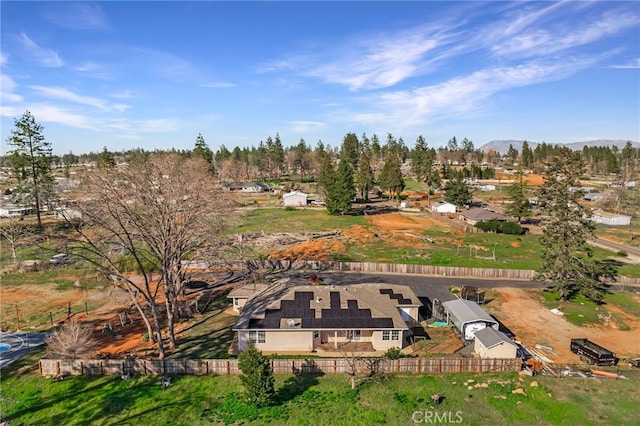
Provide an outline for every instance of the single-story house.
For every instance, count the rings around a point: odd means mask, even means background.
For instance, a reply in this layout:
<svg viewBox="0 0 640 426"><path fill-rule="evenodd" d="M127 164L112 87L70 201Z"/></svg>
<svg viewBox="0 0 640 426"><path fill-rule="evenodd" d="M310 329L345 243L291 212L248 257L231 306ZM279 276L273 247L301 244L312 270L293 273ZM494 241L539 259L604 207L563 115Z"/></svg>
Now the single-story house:
<svg viewBox="0 0 640 426"><path fill-rule="evenodd" d="M285 352L306 353L317 351L338 351L346 343L356 342L360 344L359 351L385 351L393 347L402 348L408 345L412 327L419 323L418 310L422 304L409 287L399 285L375 283L369 284L331 285L300 285L292 283L288 278L266 287L261 291L254 290L251 284L244 286L245 290L234 291L228 295L241 305L238 319L233 329L237 334L237 349L242 352L251 341L263 353L281 353Z"/></svg>
<svg viewBox="0 0 640 426"><path fill-rule="evenodd" d="M487 209L479 208L472 208L468 210L460 212L459 219L468 223L474 225L478 222L483 221L487 221L493 219L500 221L506 221L509 219L507 217L501 214Z"/></svg>
<svg viewBox="0 0 640 426"><path fill-rule="evenodd" d="M14 204L5 204L0 207L0 217L18 217L26 215L34 212L33 207L18 206Z"/></svg>
<svg viewBox="0 0 640 426"><path fill-rule="evenodd" d="M631 216L606 212L599 210L593 212L593 214L590 219L591 221L602 224L616 226L621 226L630 225L631 221Z"/></svg>
<svg viewBox="0 0 640 426"><path fill-rule="evenodd" d="M237 183L222 183L222 189L227 192L238 191L244 192L255 193L265 192L270 190L269 186L259 182L243 182Z"/></svg>
<svg viewBox="0 0 640 426"><path fill-rule="evenodd" d="M461 299L442 302L448 323L453 323L459 331L464 340L473 340L476 332L485 328L490 327L498 330L500 324L496 320L483 310L479 305L472 301Z"/></svg>
<svg viewBox="0 0 640 426"><path fill-rule="evenodd" d="M477 186L479 187L477 188L484 192L496 191L496 186L492 184L486 184L484 185Z"/></svg>
<svg viewBox="0 0 640 426"><path fill-rule="evenodd" d="M625 187L630 188L635 188L637 184L636 185L636 181L629 181L625 182Z"/></svg>
<svg viewBox="0 0 640 426"><path fill-rule="evenodd" d="M235 312L239 313L247 302L250 299L256 295L263 292L269 288L269 284L263 283L252 283L238 287L237 287L230 291L227 297L232 299L233 309Z"/></svg>
<svg viewBox="0 0 640 426"><path fill-rule="evenodd" d="M77 219L81 219L82 217L82 213L80 210L69 208L59 208L57 209L56 210L56 215L58 219L68 220Z"/></svg>
<svg viewBox="0 0 640 426"><path fill-rule="evenodd" d="M517 356L518 345L511 339L502 332L491 327L486 327L475 332L474 351L477 354L482 358L516 358Z"/></svg>
<svg viewBox="0 0 640 426"><path fill-rule="evenodd" d="M431 206L431 208L432 212L437 213L455 213L456 211L456 205L443 201L439 201Z"/></svg>
<svg viewBox="0 0 640 426"><path fill-rule="evenodd" d="M291 206L295 207L302 206L307 206L307 201L308 194L298 191L292 191L283 195L284 206Z"/></svg>
<svg viewBox="0 0 640 426"><path fill-rule="evenodd" d="M583 198L586 201L594 202L595 201L599 201L603 199L604 198L604 194L602 193L598 193L593 192L589 193L586 193Z"/></svg>

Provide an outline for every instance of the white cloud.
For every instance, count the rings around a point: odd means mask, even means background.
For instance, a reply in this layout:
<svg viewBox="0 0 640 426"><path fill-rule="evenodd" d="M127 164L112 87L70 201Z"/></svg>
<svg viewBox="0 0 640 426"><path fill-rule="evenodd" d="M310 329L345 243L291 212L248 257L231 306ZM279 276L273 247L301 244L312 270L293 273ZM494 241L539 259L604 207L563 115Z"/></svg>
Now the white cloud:
<svg viewBox="0 0 640 426"><path fill-rule="evenodd" d="M490 68L477 71L465 76L456 77L444 82L411 90L390 92L370 97L364 102L369 106L374 105L373 110L358 111L351 114L352 120L358 123L386 125L390 128L410 128L423 125L443 117L450 117L461 114L480 114L482 110L482 102L487 100L494 94L509 89L562 79L592 65L595 60L587 58L566 58L562 63L545 63L533 61L515 66Z"/></svg>
<svg viewBox="0 0 640 426"><path fill-rule="evenodd" d="M640 69L640 58L636 58L626 63L612 66L612 68L627 69Z"/></svg>
<svg viewBox="0 0 640 426"><path fill-rule="evenodd" d="M94 71L100 68L101 67L97 64L92 62L87 62L83 64L76 67L75 70L79 72L87 72Z"/></svg>
<svg viewBox="0 0 640 426"><path fill-rule="evenodd" d="M5 65L8 61L8 55L6 53L2 52L0 52L0 65Z"/></svg>
<svg viewBox="0 0 640 426"><path fill-rule="evenodd" d="M57 52L53 51L53 50L41 47L25 34L22 32L18 38L18 42L27 50L32 57L42 65L48 67L60 67L64 65L64 61L60 57Z"/></svg>
<svg viewBox="0 0 640 426"><path fill-rule="evenodd" d="M315 121L290 121L287 123L289 126L289 132L294 133L302 134L319 130L325 127L327 123Z"/></svg>
<svg viewBox="0 0 640 426"><path fill-rule="evenodd" d="M169 119L151 119L139 122L136 126L136 130L143 132L166 132L175 131L178 127L175 120Z"/></svg>
<svg viewBox="0 0 640 426"><path fill-rule="evenodd" d="M106 112L111 111L122 112L130 108L130 106L125 104L112 104L104 99L93 97L80 95L67 89L58 87L50 87L33 85L29 88L48 98L58 99L83 105L94 107Z"/></svg>
<svg viewBox="0 0 640 426"><path fill-rule="evenodd" d="M15 93L16 85L13 79L9 76L3 73L0 76L0 100L3 105L8 102L11 103L21 102L24 98L22 96Z"/></svg>
<svg viewBox="0 0 640 426"><path fill-rule="evenodd" d="M201 85L201 87L208 88L231 88L236 87L236 84L228 82L214 82L212 83L206 83Z"/></svg>
<svg viewBox="0 0 640 426"><path fill-rule="evenodd" d="M93 130L98 130L97 126L88 118L85 116L72 112L60 107L47 104L34 104L29 106L29 111L36 117L39 122L50 122L57 123L72 127Z"/></svg>
<svg viewBox="0 0 640 426"><path fill-rule="evenodd" d="M111 95L113 98L120 99L130 99L134 97L130 90L125 90L125 91Z"/></svg>
<svg viewBox="0 0 640 426"><path fill-rule="evenodd" d="M99 4L90 2L57 2L55 7L50 7L44 10L42 14L47 20L55 25L65 28L79 30L94 30L107 29L108 25L107 18Z"/></svg>
<svg viewBox="0 0 640 426"><path fill-rule="evenodd" d="M505 33L508 37L503 36L499 42L491 47L494 53L501 56L512 55L536 56L553 54L589 44L620 32L637 25L639 21L637 14L630 14L626 11L610 11L596 18L598 19L585 20L576 26L567 26L566 21L558 24L544 22L539 24L541 28L528 30L523 28L521 33L511 34Z"/></svg>

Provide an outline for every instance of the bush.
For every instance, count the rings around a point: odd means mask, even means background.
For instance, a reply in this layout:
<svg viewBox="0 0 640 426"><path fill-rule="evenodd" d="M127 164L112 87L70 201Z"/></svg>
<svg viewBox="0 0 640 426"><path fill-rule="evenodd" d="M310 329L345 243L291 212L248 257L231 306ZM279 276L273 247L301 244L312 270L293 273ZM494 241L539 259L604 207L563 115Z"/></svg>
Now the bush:
<svg viewBox="0 0 640 426"><path fill-rule="evenodd" d="M250 344L238 357L238 364L241 371L240 379L245 390L245 396L247 404L257 407L263 407L268 405L275 393L274 378L269 359L256 349L254 345Z"/></svg>
<svg viewBox="0 0 640 426"><path fill-rule="evenodd" d="M629 254L625 251L619 251L615 254L618 256L623 257L627 257L628 255Z"/></svg>
<svg viewBox="0 0 640 426"><path fill-rule="evenodd" d="M523 228L517 223L513 222L500 222L496 219L492 219L488 221L482 221L478 222L475 226L485 232L503 233L513 235L522 235L524 232Z"/></svg>
<svg viewBox="0 0 640 426"><path fill-rule="evenodd" d="M393 360L398 359L405 357L400 348L396 347L392 347L387 350L384 355L384 358Z"/></svg>
<svg viewBox="0 0 640 426"><path fill-rule="evenodd" d="M512 222L503 222L500 227L500 232L507 234L514 235L522 235L523 233L523 229L518 223Z"/></svg>

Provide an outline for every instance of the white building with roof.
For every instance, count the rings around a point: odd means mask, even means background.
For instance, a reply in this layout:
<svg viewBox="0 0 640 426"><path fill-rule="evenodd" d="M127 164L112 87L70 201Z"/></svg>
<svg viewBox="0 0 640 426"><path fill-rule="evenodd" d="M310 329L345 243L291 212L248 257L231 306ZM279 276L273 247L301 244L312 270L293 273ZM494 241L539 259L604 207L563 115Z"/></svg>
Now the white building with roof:
<svg viewBox="0 0 640 426"><path fill-rule="evenodd" d="M444 302L442 302L445 311L447 322L454 324L456 328L460 331L461 335L464 340L474 340L476 332L485 328L490 327L498 330L499 326L498 322L486 312L476 303L468 300L460 299Z"/></svg>

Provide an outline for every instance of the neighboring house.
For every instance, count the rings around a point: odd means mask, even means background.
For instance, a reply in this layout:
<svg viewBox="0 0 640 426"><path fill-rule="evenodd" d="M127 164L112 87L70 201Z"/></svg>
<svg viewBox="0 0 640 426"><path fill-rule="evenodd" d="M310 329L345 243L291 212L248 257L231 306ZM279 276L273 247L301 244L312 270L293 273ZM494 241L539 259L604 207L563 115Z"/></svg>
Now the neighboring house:
<svg viewBox="0 0 640 426"><path fill-rule="evenodd" d="M439 201L431 206L431 208L432 212L439 213L456 213L456 206L453 204L443 201Z"/></svg>
<svg viewBox="0 0 640 426"><path fill-rule="evenodd" d="M490 327L498 330L499 324L496 320L487 313L476 303L468 300L459 299L442 303L448 323L453 323L459 331L464 340L473 340L476 332L485 328Z"/></svg>
<svg viewBox="0 0 640 426"><path fill-rule="evenodd" d="M491 184L487 184L485 185L478 186L478 190L479 189L484 192L496 191L496 186Z"/></svg>
<svg viewBox="0 0 640 426"><path fill-rule="evenodd" d="M56 210L56 215L58 219L70 220L73 219L80 219L82 218L82 214L80 210L68 208L59 208L57 209Z"/></svg>
<svg viewBox="0 0 640 426"><path fill-rule="evenodd" d="M265 192L271 190L268 186L262 183L256 182L243 182L239 183L222 183L222 189L227 192L236 191L255 193Z"/></svg>
<svg viewBox="0 0 640 426"><path fill-rule="evenodd" d="M18 217L26 215L31 213L35 210L31 207L21 207L14 204L5 204L0 207L0 217Z"/></svg>
<svg viewBox="0 0 640 426"><path fill-rule="evenodd" d="M603 199L604 198L604 194L603 193L599 193L591 192L593 193L588 193L584 195L583 199L586 201L594 202L595 201L599 201Z"/></svg>
<svg viewBox="0 0 640 426"><path fill-rule="evenodd" d="M637 185L636 181L628 181L625 183L625 187L630 188L636 188L636 184Z"/></svg>
<svg viewBox="0 0 640 426"><path fill-rule="evenodd" d="M307 206L307 199L308 195L302 192L296 191L292 191L283 195L284 206L291 206L295 207L300 206Z"/></svg>
<svg viewBox="0 0 640 426"><path fill-rule="evenodd" d="M237 334L237 346L239 351L245 350L249 342L253 342L259 350L268 353L330 351L337 351L344 343L357 342L361 345L358 351L385 351L393 347L402 348L408 345L408 337L412 334L411 328L419 324L418 310L422 304L409 287L398 285L374 283L369 284L331 285L297 285L287 279L265 287L261 291L251 283L229 294L240 311L239 317L233 329Z"/></svg>
<svg viewBox="0 0 640 426"><path fill-rule="evenodd" d="M631 216L606 212L600 210L596 210L591 217L590 220L594 222L607 225L618 226L630 225L631 221Z"/></svg>
<svg viewBox="0 0 640 426"><path fill-rule="evenodd" d="M482 358L516 358L518 346L513 340L500 331L490 327L485 328L475 332L474 351L477 354Z"/></svg>
<svg viewBox="0 0 640 426"><path fill-rule="evenodd" d="M269 191L269 187L266 185L262 183L256 182L250 182L242 184L241 192L247 192L256 193L265 192Z"/></svg>
<svg viewBox="0 0 640 426"><path fill-rule="evenodd" d="M488 221L492 219L495 219L499 221L506 221L509 219L507 217L499 213L489 210L481 208L472 208L467 211L460 212L459 219L468 223L471 225L475 225L477 222L484 221Z"/></svg>

